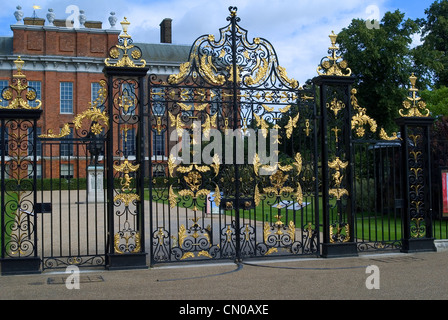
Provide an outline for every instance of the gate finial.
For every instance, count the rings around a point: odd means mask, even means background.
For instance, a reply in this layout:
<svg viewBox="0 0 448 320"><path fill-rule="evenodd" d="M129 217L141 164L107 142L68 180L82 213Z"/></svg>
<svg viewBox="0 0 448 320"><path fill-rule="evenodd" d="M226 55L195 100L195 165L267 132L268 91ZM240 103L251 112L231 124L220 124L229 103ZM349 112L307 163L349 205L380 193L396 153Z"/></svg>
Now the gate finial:
<svg viewBox="0 0 448 320"><path fill-rule="evenodd" d="M328 52L332 56L327 56L322 59L320 64L317 69L318 74L322 76L350 76L352 72L345 60L337 61L343 58L341 56L337 56L337 52L339 49L336 45L337 35L333 31L329 36L331 41L331 45L329 48Z"/></svg>
<svg viewBox="0 0 448 320"><path fill-rule="evenodd" d="M0 106L0 109L40 109L42 104L40 100L35 98L37 98L37 94L35 89L29 86L26 77L26 75L22 73L22 69L25 63L19 55L18 57L14 62L18 73L13 74L11 83L1 91L1 95L0 102L3 99L9 102L7 106ZM29 102L34 102L38 104L35 106L30 105Z"/></svg>
<svg viewBox="0 0 448 320"><path fill-rule="evenodd" d="M122 25L123 32L119 35L118 44L113 47L109 51L109 57L105 59L105 65L108 67L120 67L143 68L147 65L145 59L141 59L142 53L139 47L132 45L133 41L131 36L127 33L130 23L125 16L124 19L120 24Z"/></svg>
<svg viewBox="0 0 448 320"><path fill-rule="evenodd" d="M403 105L404 109L399 109L399 113L401 117L430 117L430 111L426 108L426 104L420 97L416 95L419 90L415 87L417 78L413 72L409 79L411 83L411 87L409 90L409 95L405 101L403 101Z"/></svg>

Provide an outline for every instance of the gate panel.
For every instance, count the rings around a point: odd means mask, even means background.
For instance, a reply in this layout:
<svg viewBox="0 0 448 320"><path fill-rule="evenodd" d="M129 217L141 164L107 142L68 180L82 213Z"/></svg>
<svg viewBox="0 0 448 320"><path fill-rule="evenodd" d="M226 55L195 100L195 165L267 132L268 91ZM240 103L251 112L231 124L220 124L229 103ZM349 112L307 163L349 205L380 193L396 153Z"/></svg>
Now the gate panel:
<svg viewBox="0 0 448 320"><path fill-rule="evenodd" d="M38 235L40 243L43 269L54 268L64 268L69 265L86 266L104 266L105 262L106 236L106 213L104 163L104 156L100 156L98 162L91 162L89 155L89 147L94 143L100 150L104 150L104 140L78 139L66 138L40 139L40 155L38 163L38 180L37 184L38 194L37 200L40 210L36 212L38 221Z"/></svg>
<svg viewBox="0 0 448 320"><path fill-rule="evenodd" d="M160 80L156 75L149 77L148 98L149 102L144 114L145 120L148 124L145 156L148 161L150 177L149 183L151 246L152 263L175 261L285 255L318 254L319 201L318 196L316 111L313 85L302 89L295 80L288 78L284 69L279 65L275 51L269 42L261 38L247 41L247 32L237 24L236 8L231 8L230 24L220 30L220 37L217 41L213 35L200 36L192 46L189 60L181 65L179 73Z"/></svg>

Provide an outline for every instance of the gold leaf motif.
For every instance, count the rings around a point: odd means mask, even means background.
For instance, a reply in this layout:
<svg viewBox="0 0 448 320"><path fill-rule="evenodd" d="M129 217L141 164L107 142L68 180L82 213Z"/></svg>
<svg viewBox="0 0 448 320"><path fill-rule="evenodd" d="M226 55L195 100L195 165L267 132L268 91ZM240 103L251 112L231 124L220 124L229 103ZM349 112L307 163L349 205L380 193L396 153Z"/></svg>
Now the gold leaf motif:
<svg viewBox="0 0 448 320"><path fill-rule="evenodd" d="M173 177L173 173L176 166L175 159L173 155L174 154L170 154L169 158L167 163L170 177Z"/></svg>
<svg viewBox="0 0 448 320"><path fill-rule="evenodd" d="M262 130L263 137L266 138L268 134L268 132L269 126L265 120L256 114L255 113L253 114L256 121L256 125Z"/></svg>
<svg viewBox="0 0 448 320"><path fill-rule="evenodd" d="M221 201L221 197L220 190L218 186L219 185L216 185L214 193L214 201L216 205L217 206L219 207Z"/></svg>
<svg viewBox="0 0 448 320"><path fill-rule="evenodd" d="M173 190L172 184L169 189L169 204L171 208L175 208L177 203L176 199L177 197Z"/></svg>
<svg viewBox="0 0 448 320"><path fill-rule="evenodd" d="M303 204L303 194L302 189L299 182L298 184L297 182L296 198L298 204L301 205Z"/></svg>
<svg viewBox="0 0 448 320"><path fill-rule="evenodd" d="M212 257L209 252L208 252L204 250L201 251L197 253L199 254L197 255L198 257L203 256L210 258L212 258Z"/></svg>
<svg viewBox="0 0 448 320"><path fill-rule="evenodd" d="M297 175L301 175L300 174L302 170L302 157L300 153L297 153L294 158L295 162L293 163L296 168L298 172L297 171Z"/></svg>
<svg viewBox="0 0 448 320"><path fill-rule="evenodd" d="M398 137L397 132L393 132L392 135L393 136L388 136L388 135L384 129L385 128L381 128L379 135L381 139L388 141L390 141L402 139Z"/></svg>
<svg viewBox="0 0 448 320"><path fill-rule="evenodd" d="M297 127L297 123L299 119L299 113L293 118L289 117L289 121L287 125L285 126L286 132L286 137L289 139L291 137L293 130L293 129Z"/></svg>
<svg viewBox="0 0 448 320"><path fill-rule="evenodd" d="M261 58L261 63L259 58L257 58L257 63L255 67L251 70L251 74L257 71L255 77L253 77L249 76L245 78L246 80L246 84L249 85L254 85L260 83L267 73L269 68L269 64L265 58Z"/></svg>
<svg viewBox="0 0 448 320"><path fill-rule="evenodd" d="M126 206L124 207L129 207L130 204L135 201L140 201L140 197L136 194L130 193L120 193L114 197L114 202L121 202Z"/></svg>
<svg viewBox="0 0 448 320"><path fill-rule="evenodd" d="M281 113L285 113L289 111L291 107L291 105L288 105L283 108L279 108L279 110Z"/></svg>
<svg viewBox="0 0 448 320"><path fill-rule="evenodd" d="M289 79L287 75L286 69L280 66L277 67L277 71L279 74L281 79L291 86L293 89L297 88L298 86L299 85L297 80L293 79Z"/></svg>
<svg viewBox="0 0 448 320"><path fill-rule="evenodd" d="M216 153L213 157L213 163L210 165L213 169L215 173L215 177L219 174L220 162L219 155L217 154Z"/></svg>
<svg viewBox="0 0 448 320"><path fill-rule="evenodd" d="M63 128L61 128L60 134L54 134L52 129L48 129L47 134L42 134L38 136L41 138L61 138L69 135L71 131L71 130L68 123L67 123L65 124L64 124Z"/></svg>
<svg viewBox="0 0 448 320"><path fill-rule="evenodd" d="M182 224L179 229L178 232L178 241L179 247L182 247L185 239L187 238L186 228L184 224Z"/></svg>
<svg viewBox="0 0 448 320"><path fill-rule="evenodd" d="M182 63L179 68L179 72L177 75L175 74L170 75L168 79L168 83L171 84L178 84L184 80L189 72L190 72L190 68L191 64L190 62L184 62L186 63Z"/></svg>
<svg viewBox="0 0 448 320"><path fill-rule="evenodd" d="M222 75L217 75L213 74L212 68L216 69L213 65L212 60L212 56L203 55L200 61L199 70L203 77L209 82L214 85L223 85L225 82L225 77Z"/></svg>
<svg viewBox="0 0 448 320"><path fill-rule="evenodd" d="M329 195L336 197L337 200L340 200L344 195L348 196L349 194L347 190L345 189L338 188L334 189L330 189L329 191Z"/></svg>
<svg viewBox="0 0 448 320"><path fill-rule="evenodd" d="M254 156L253 162L254 172L257 177L258 175L260 166L261 166L260 160L258 155L257 152Z"/></svg>
<svg viewBox="0 0 448 320"><path fill-rule="evenodd" d="M258 206L261 200L260 194L258 186L258 183L255 187L254 196L254 202L256 207Z"/></svg>

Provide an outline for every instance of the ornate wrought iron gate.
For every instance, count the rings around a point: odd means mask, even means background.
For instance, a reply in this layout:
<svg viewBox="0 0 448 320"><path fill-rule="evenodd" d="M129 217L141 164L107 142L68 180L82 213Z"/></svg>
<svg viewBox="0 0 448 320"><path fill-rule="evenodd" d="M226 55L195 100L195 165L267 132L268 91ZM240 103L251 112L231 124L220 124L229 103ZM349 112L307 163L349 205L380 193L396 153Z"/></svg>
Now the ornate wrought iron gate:
<svg viewBox="0 0 448 320"><path fill-rule="evenodd" d="M181 65L179 73L163 79L154 75L149 77L148 102L143 121L150 126L145 157L149 163L150 173L149 196L150 201L151 263L187 260L232 258L237 259L261 256L319 254L318 220L319 204L317 174L318 170L315 90L313 85L300 87L296 80L288 78L285 69L280 66L274 49L268 41L261 38L247 39L247 32L239 26L235 8L231 7L228 25L220 30L219 38L209 34L199 37L191 47L189 60Z"/></svg>
<svg viewBox="0 0 448 320"><path fill-rule="evenodd" d="M415 77L410 77L412 88L397 121L401 132L390 137L382 129L377 140L377 125L358 104L351 74L346 62L337 56L336 34L330 35L331 47L317 69L319 76L303 86L288 77L271 44L263 38L248 39L246 30L240 27L235 7L230 7L229 24L220 29L219 39L212 35L201 36L192 45L188 61L181 65L179 73L162 78L146 74L149 70L140 50L127 33L129 22L125 19L117 45L110 49L104 71L107 81L102 81L98 99L59 132L37 132L37 121L41 113L39 100L34 107L27 103L37 98L21 71L23 62L19 57L11 85L2 90L1 96L8 104L0 109L0 259L2 273L25 273L71 265L86 266L105 266L110 269L147 267L148 254L151 264L168 262L289 256L320 255L327 257L357 255L359 251L396 248L406 252L433 250L429 131L432 120L423 102L416 96ZM44 172L48 181L37 175Z"/></svg>

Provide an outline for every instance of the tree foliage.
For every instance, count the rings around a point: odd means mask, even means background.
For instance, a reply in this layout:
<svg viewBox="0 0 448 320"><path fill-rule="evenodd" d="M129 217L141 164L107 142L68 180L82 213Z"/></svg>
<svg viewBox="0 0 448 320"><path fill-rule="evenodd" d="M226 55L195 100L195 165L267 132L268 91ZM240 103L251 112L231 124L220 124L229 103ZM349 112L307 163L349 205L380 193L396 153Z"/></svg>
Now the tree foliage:
<svg viewBox="0 0 448 320"><path fill-rule="evenodd" d="M368 29L365 21L361 19L354 19L350 25L339 33L337 41L340 46L340 52L348 63L356 79L355 87L359 90L357 96L360 106L367 108L367 114L376 120L379 126L390 130L396 127L394 120L398 115L398 110L402 108L402 102L405 98L409 84L409 77L413 71L413 57L411 48L412 36L421 29L419 22L411 19L405 19L405 14L397 10L393 12L387 12L381 21L379 29Z"/></svg>
<svg viewBox="0 0 448 320"><path fill-rule="evenodd" d="M414 49L415 63L416 67L425 72L431 83L436 89L443 85L448 85L448 0L439 0L433 2L429 8L425 10L426 18L419 20L421 27L421 36L422 44Z"/></svg>

